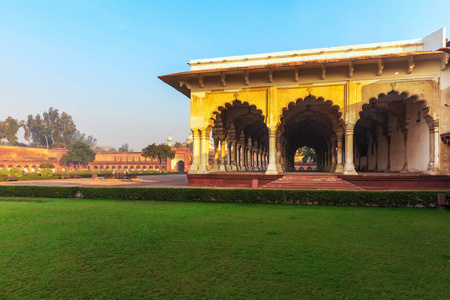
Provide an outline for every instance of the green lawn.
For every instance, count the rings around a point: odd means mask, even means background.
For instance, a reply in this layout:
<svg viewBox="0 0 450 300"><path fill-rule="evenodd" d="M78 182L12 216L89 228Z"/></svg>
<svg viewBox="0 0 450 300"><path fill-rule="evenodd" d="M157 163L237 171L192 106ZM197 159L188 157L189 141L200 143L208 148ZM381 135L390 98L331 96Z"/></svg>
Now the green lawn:
<svg viewBox="0 0 450 300"><path fill-rule="evenodd" d="M450 299L450 213L442 210L420 209L267 205L255 205L161 202L52 199L41 199L50 202L40 203L0 202L0 299L56 298L60 299L83 298L239 298L318 299L329 298Z"/></svg>

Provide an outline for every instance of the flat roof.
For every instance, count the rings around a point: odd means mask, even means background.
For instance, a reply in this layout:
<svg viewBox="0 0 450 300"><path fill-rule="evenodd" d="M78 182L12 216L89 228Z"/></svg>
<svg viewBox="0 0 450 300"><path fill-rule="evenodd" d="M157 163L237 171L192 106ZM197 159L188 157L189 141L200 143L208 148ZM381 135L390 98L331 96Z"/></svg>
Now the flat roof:
<svg viewBox="0 0 450 300"><path fill-rule="evenodd" d="M216 58L196 59L192 60L188 63L192 70L202 70L222 68L245 67L260 65L317 60L338 59L342 59L355 57L372 56L390 54L395 54L424 51L435 51L446 46L445 33L445 27L438 30L423 38L399 41L342 46L312 49L288 51L245 55L221 57Z"/></svg>

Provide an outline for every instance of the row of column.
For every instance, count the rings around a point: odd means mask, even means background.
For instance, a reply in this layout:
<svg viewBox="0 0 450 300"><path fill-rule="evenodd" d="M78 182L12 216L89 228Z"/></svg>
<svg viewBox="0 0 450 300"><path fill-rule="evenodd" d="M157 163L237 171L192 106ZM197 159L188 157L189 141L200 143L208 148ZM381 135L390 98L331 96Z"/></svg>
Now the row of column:
<svg viewBox="0 0 450 300"><path fill-rule="evenodd" d="M353 133L355 124L346 124L343 129L338 129L336 133L336 138L332 137L331 139L331 144L327 144L327 147L320 152L319 160L321 164L320 168L325 171L341 173L348 175L357 175L353 161ZM284 160L285 154L283 150L286 147L281 147L282 143L278 141L277 144L277 138L276 131L269 129L269 163L267 169L266 174L277 174L287 169L286 160ZM345 151L343 151L343 143L344 133L345 135ZM344 153L344 163L342 159Z"/></svg>
<svg viewBox="0 0 450 300"><path fill-rule="evenodd" d="M214 140L214 161L212 171L214 172L237 171L264 171L267 165L267 154L262 149L234 141L230 141L226 142L224 137L216 137ZM226 146L228 143L228 149L226 152Z"/></svg>
<svg viewBox="0 0 450 300"><path fill-rule="evenodd" d="M209 162L209 144L211 128L203 130L193 130L193 156L190 174L205 174L211 172L251 171L265 171L268 164L268 154L266 150L253 144L235 140L226 140L224 136L218 136L214 137L214 161L212 169Z"/></svg>
<svg viewBox="0 0 450 300"><path fill-rule="evenodd" d="M439 127L437 121L428 121L429 131L429 161L427 169L429 173L433 174L437 174L440 172L439 167L440 163L439 162ZM368 143L373 145L374 154L375 160L375 167L370 171L376 171L391 172L391 150L392 140L390 131L389 129L385 137L387 145L387 155L386 153L387 162L386 167L382 170L379 169L379 146L378 144L379 140L378 135L372 136L372 139ZM403 136L403 165L401 173L409 173L408 156L408 129L405 125L405 127L401 129ZM354 154L358 154L359 160L361 157L356 150ZM369 165L369 161L367 161L367 170L369 171L368 167ZM369 155L367 155L367 160L369 160Z"/></svg>
<svg viewBox="0 0 450 300"><path fill-rule="evenodd" d="M269 146L267 150L240 143L236 140L227 142L223 137L219 137L214 140L214 162L212 170L209 164L209 143L210 129L193 131L193 159L191 169L191 173L207 173L211 171L217 172L234 171L265 171L266 174L277 174L288 170L286 156L286 146L277 135L276 128L269 128ZM321 161L323 170L348 175L357 175L354 163L354 123L344 124L344 128L339 128L336 133L336 138L331 138L331 144L322 153ZM429 164L428 169L430 173L439 173L439 127L437 121L428 122L429 126ZM408 172L408 130L404 128L404 163L402 172ZM390 137L386 136L388 145L387 154L388 161L386 169L390 171ZM378 170L378 144L375 148L376 161L375 170ZM345 149L343 149L343 138L345 138Z"/></svg>

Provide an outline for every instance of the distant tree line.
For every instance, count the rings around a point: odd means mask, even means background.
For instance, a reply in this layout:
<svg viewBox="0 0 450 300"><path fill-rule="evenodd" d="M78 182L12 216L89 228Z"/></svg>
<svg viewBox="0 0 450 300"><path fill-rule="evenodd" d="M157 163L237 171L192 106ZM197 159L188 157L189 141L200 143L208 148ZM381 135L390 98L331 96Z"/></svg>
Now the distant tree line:
<svg viewBox="0 0 450 300"><path fill-rule="evenodd" d="M59 113L58 109L51 107L41 115L37 113L34 117L31 113L26 120L20 121L9 116L5 121L0 121L0 139L7 139L9 145L27 146L16 142L18 139L17 134L20 128L23 128L25 140L31 145L38 147L55 148L69 148L78 141L80 141L90 146L95 146L98 140L91 135L87 136L78 130L72 116L65 112Z"/></svg>

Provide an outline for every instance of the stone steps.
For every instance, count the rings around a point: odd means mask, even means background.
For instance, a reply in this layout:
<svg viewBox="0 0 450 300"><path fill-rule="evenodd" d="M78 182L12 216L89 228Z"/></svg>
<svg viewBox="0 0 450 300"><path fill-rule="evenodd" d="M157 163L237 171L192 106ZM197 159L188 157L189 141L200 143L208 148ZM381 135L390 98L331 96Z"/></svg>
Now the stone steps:
<svg viewBox="0 0 450 300"><path fill-rule="evenodd" d="M340 178L336 175L322 175L302 175L285 175L281 178L265 185L260 188L265 189L307 190L363 190L363 189L355 185Z"/></svg>

